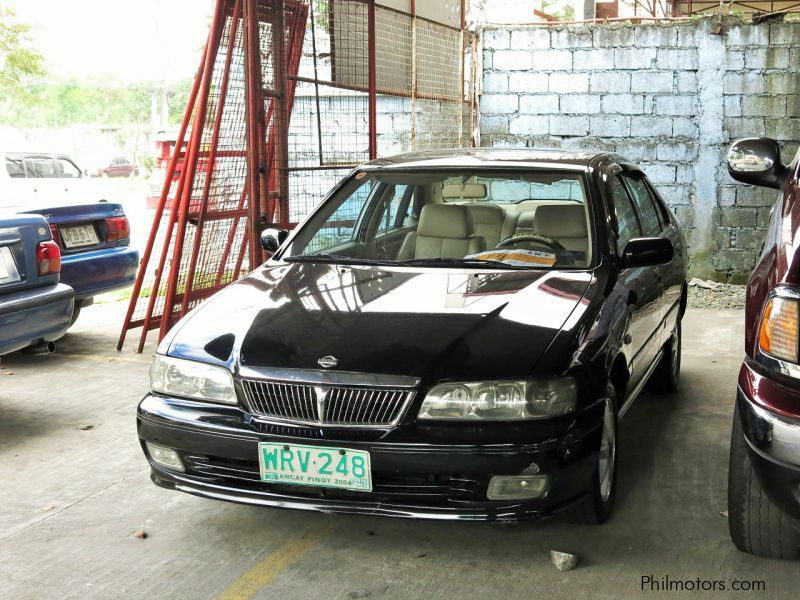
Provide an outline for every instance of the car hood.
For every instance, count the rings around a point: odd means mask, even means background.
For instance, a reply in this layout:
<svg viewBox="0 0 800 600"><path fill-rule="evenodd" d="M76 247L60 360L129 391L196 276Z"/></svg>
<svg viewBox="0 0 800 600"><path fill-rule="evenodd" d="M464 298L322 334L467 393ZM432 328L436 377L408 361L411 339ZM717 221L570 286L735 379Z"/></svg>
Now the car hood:
<svg viewBox="0 0 800 600"><path fill-rule="evenodd" d="M165 344L170 355L238 367L320 369L319 359L326 356L336 357L337 365L331 370L414 376L424 380L526 377L532 374L537 362L580 301L591 280L590 272L524 271L485 271L430 268L418 269L302 263L289 263L262 267L216 295L180 323Z"/></svg>

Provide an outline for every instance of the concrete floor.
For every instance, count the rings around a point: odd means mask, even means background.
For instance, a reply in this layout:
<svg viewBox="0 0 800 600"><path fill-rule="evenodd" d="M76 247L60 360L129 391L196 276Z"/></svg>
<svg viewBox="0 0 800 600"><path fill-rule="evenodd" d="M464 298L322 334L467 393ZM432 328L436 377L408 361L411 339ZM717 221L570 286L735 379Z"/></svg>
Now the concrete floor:
<svg viewBox="0 0 800 600"><path fill-rule="evenodd" d="M89 308L53 356L12 355L4 360L0 378L0 592L2 598L461 598L614 598L682 596L796 598L800 564L759 559L738 553L729 541L725 516L728 443L736 377L742 354L742 314L735 311L690 311L686 318L682 390L673 397L641 396L622 423L618 509L611 522L599 527L574 526L556 519L513 526L430 522L329 515L238 506L162 490L151 484L135 433L135 406L146 388L151 344L144 355L113 350L124 306L116 303ZM716 592L657 595L641 589L641 578L649 575L656 579L721 581L729 588L734 580L762 580L767 593ZM564 574L548 562L551 548L577 553L583 558L580 568ZM148 531L146 540L132 536L139 528Z"/></svg>

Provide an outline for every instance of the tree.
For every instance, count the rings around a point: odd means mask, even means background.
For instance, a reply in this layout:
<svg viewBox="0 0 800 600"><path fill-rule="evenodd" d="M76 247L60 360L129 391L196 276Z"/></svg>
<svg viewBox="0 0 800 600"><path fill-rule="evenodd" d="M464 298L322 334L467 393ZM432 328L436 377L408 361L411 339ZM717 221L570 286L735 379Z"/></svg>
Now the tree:
<svg viewBox="0 0 800 600"><path fill-rule="evenodd" d="M25 85L26 80L40 77L45 74L43 57L38 51L31 47L30 26L16 21L16 13L11 9L0 6L0 98L5 98L9 101L27 104L31 104L34 100Z"/></svg>

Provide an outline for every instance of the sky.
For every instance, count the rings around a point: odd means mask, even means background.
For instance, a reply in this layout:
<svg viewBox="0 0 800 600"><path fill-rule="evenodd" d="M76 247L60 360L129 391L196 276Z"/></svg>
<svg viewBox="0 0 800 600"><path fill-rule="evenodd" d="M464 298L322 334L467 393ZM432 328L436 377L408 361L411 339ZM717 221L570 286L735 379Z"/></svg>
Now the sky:
<svg viewBox="0 0 800 600"><path fill-rule="evenodd" d="M176 82L193 76L199 64L200 55L208 30L214 0L0 0L0 6L7 6L15 11L19 20L32 26L33 45L45 56L47 71L55 77L103 80L125 83L162 81Z"/></svg>

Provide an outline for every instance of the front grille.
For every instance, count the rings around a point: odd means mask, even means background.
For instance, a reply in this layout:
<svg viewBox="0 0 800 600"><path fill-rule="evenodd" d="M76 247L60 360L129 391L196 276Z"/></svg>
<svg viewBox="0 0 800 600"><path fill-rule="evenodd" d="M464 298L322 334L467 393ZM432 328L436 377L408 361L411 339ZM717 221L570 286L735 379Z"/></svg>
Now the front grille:
<svg viewBox="0 0 800 600"><path fill-rule="evenodd" d="M337 386L322 386L244 379L242 383L249 409L257 417L317 425L352 426L387 426L397 423L414 394L413 391L393 389Z"/></svg>

